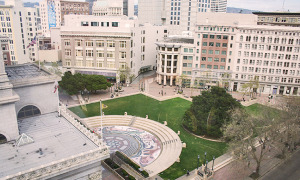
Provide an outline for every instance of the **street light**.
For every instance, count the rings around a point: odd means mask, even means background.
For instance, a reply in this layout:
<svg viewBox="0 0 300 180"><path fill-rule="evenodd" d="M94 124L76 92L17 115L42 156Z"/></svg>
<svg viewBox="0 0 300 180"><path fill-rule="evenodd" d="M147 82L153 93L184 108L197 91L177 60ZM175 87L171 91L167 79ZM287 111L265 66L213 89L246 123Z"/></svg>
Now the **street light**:
<svg viewBox="0 0 300 180"><path fill-rule="evenodd" d="M212 170L213 171L214 162L215 158L215 156L213 156L213 159Z"/></svg>
<svg viewBox="0 0 300 180"><path fill-rule="evenodd" d="M100 98L100 109L101 123L101 137L103 140L103 132L102 119L102 114L103 116L102 109L102 102Z"/></svg>
<svg viewBox="0 0 300 180"><path fill-rule="evenodd" d="M199 162L200 156L199 154L198 156L197 169L198 171L199 166Z"/></svg>
<svg viewBox="0 0 300 180"><path fill-rule="evenodd" d="M205 152L205 157L204 164L206 162L206 158L207 152Z"/></svg>
<svg viewBox="0 0 300 180"><path fill-rule="evenodd" d="M208 161L206 161L205 174L207 173L207 169Z"/></svg>

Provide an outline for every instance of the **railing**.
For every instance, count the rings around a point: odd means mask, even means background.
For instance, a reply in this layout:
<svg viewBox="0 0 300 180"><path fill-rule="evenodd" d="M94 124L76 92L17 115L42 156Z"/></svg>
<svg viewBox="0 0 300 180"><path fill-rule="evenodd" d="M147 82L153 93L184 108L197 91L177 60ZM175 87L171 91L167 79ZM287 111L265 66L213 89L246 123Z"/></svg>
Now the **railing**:
<svg viewBox="0 0 300 180"><path fill-rule="evenodd" d="M4 179L13 180L21 180L40 179L45 178L52 174L59 173L65 170L78 166L86 164L87 162L99 160L100 161L104 159L109 157L109 152L107 148L98 148L85 153L84 153L74 156L72 156L69 158L56 161L34 168L30 169L29 170L20 172L14 175L4 177Z"/></svg>
<svg viewBox="0 0 300 180"><path fill-rule="evenodd" d="M67 112L66 106L62 104L60 107L60 112L62 116L66 119L74 126L86 136L97 145L97 146L102 147L102 146L107 148L104 144L102 140L101 138L100 140L100 136L92 132L86 127L78 121Z"/></svg>

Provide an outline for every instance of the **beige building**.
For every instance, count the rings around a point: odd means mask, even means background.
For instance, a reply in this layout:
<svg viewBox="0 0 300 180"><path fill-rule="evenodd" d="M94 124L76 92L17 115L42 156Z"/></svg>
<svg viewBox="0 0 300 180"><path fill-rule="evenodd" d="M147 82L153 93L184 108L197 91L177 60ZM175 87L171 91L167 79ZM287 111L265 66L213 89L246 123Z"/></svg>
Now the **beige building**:
<svg viewBox="0 0 300 180"><path fill-rule="evenodd" d="M60 2L61 10L61 23L64 23L64 16L67 15L71 14L80 15L88 15L89 13L89 4L88 2L72 1L65 0L61 0Z"/></svg>
<svg viewBox="0 0 300 180"><path fill-rule="evenodd" d="M256 80L260 83L254 90L258 93L270 94L299 95L300 81L300 29L296 27L276 26L267 26L257 25L256 16L254 15L229 14L203 13L198 19L193 36L193 44L190 48L186 47L186 51L182 51L176 49L176 55L180 57L191 50L195 53L189 57L193 61L185 61L185 58L175 58L178 66L183 68L177 68L175 74L172 54L175 50L171 48L174 44L167 41L158 43L159 50L158 53L159 57L158 62L158 83L162 83L166 85L165 78L168 82L168 76L180 76L186 73L185 79L190 79L189 86L196 87L218 85L234 91L244 91L243 84ZM176 44L178 47L183 46L188 46L186 42ZM163 47L164 44L169 46L169 50ZM191 69L183 69L186 66Z"/></svg>
<svg viewBox="0 0 300 180"><path fill-rule="evenodd" d="M66 16L66 21L65 26L61 26L62 55L63 67L64 71L72 71L73 73L77 72L89 74L96 74L103 75L112 79L118 78L117 72L121 69L125 69L126 66L130 67L130 51L131 45L130 41L131 37L131 29L134 25L134 21L129 19L125 16L112 17L86 16L68 15L70 16Z"/></svg>
<svg viewBox="0 0 300 180"><path fill-rule="evenodd" d="M282 12L254 12L252 13L258 16L258 20L257 24L260 25L276 25L285 26L300 27L300 13Z"/></svg>

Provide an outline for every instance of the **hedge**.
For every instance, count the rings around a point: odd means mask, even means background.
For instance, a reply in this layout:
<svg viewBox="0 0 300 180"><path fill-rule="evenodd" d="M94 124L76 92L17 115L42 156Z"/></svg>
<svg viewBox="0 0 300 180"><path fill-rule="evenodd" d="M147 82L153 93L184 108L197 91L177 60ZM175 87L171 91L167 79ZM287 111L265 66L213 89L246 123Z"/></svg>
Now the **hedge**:
<svg viewBox="0 0 300 180"><path fill-rule="evenodd" d="M116 169L120 167L114 162L110 159L105 159L104 162L113 169Z"/></svg>
<svg viewBox="0 0 300 180"><path fill-rule="evenodd" d="M142 171L138 170L140 169L140 166L135 163L130 159L122 153L121 153L118 151L116 151L115 155L116 153L116 157L117 156L121 159L126 163L129 165L138 172L140 172L143 176L147 178L148 176L149 178L149 174L144 170Z"/></svg>

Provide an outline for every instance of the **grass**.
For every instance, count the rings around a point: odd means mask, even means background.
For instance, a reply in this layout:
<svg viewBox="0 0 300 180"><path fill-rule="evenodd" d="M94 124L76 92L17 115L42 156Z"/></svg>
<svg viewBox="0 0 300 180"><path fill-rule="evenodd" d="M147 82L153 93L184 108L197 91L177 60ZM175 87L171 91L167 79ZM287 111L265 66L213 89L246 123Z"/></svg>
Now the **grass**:
<svg viewBox="0 0 300 180"><path fill-rule="evenodd" d="M274 118L275 118L279 117L280 113L280 110L270 107L259 104L256 103L256 104L251 105L247 107L244 107L249 114L255 117L262 117L264 113L269 112L270 112L270 116Z"/></svg>
<svg viewBox="0 0 300 180"><path fill-rule="evenodd" d="M180 137L181 141L185 142L188 148L183 148L180 157L180 163L175 162L171 167L159 174L163 179L175 179L185 174L188 170L190 171L197 168L197 155L200 155L200 160L203 164L204 158L204 153L207 152L207 159L210 161L214 155L216 158L226 152L226 143L221 143L209 141L194 137L194 136L186 132L181 126L182 122L182 118L185 112L190 106L191 102L180 98L176 98L164 101L161 102L146 96L142 95L134 95L121 98L109 100L104 102L103 103L109 107L104 110L105 115L123 115L125 111L130 115L136 115L134 116L144 117L148 115L150 119L163 123L163 121L168 121L168 126L176 132L179 131L181 132ZM83 111L80 106L70 108L70 110L77 114L78 116L82 117L88 117L95 116L99 115L99 107L100 107L99 103L94 103L92 104L88 104L87 107L88 111Z"/></svg>

